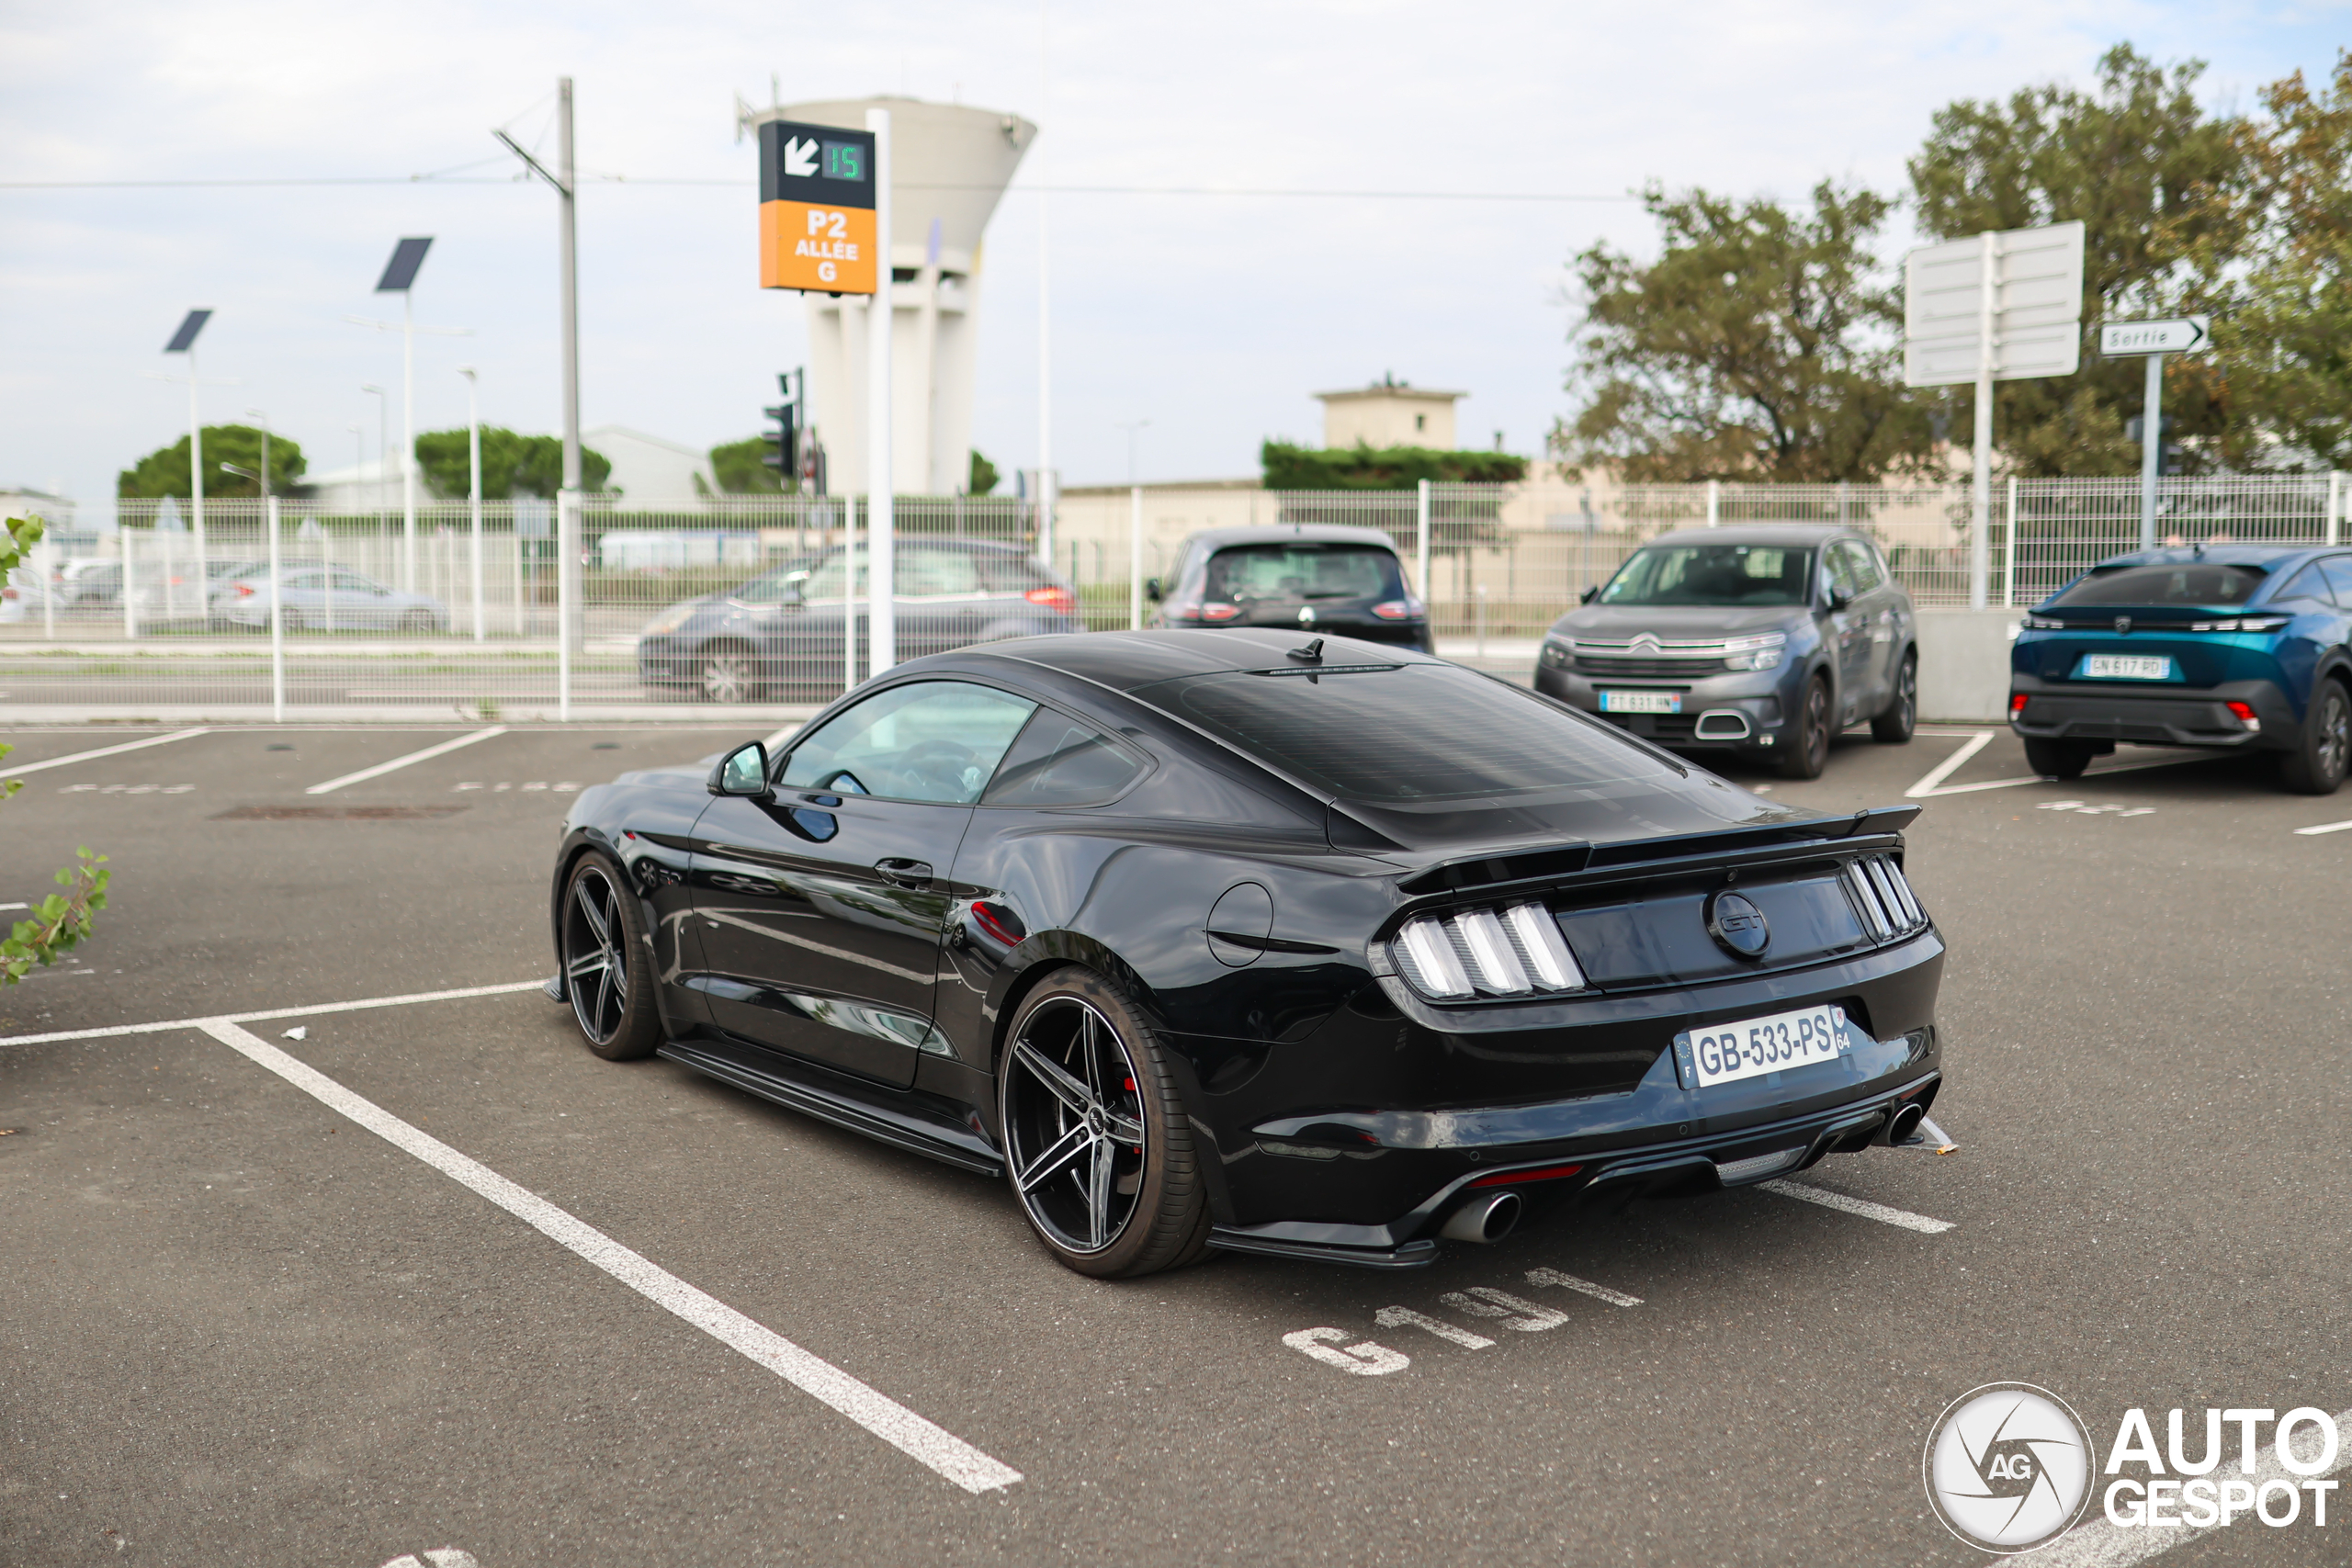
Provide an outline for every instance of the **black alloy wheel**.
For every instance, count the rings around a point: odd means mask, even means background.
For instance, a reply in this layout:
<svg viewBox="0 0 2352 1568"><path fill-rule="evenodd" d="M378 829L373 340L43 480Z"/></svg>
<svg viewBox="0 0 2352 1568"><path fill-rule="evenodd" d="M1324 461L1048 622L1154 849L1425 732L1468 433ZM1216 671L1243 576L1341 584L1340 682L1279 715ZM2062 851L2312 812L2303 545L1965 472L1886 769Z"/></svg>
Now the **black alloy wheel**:
<svg viewBox="0 0 2352 1568"><path fill-rule="evenodd" d="M2096 752L2087 744L2030 737L2023 739L2026 762L2037 776L2063 780L2072 780L2082 775Z"/></svg>
<svg viewBox="0 0 2352 1568"><path fill-rule="evenodd" d="M700 663L698 687L703 699L718 705L739 705L752 701L756 686L752 657L740 648L722 648L707 654Z"/></svg>
<svg viewBox="0 0 2352 1568"><path fill-rule="evenodd" d="M1905 651L1898 669L1894 693L1885 711L1871 721L1871 735L1875 741L1887 744L1905 744L1912 739L1916 728L1917 701L1917 663L1916 651Z"/></svg>
<svg viewBox="0 0 2352 1568"><path fill-rule="evenodd" d="M608 1060L631 1060L650 1055L661 1043L662 1030L652 994L651 973L639 908L617 867L601 853L590 853L576 866L565 894L561 929L564 981L576 1020L591 1050Z"/></svg>
<svg viewBox="0 0 2352 1568"><path fill-rule="evenodd" d="M2331 678L2319 682L2306 715L2302 741L2294 750L2280 755L2281 781L2294 793L2319 795L2335 794L2344 782L2352 754L2352 699L2348 699L2344 685Z"/></svg>
<svg viewBox="0 0 2352 1568"><path fill-rule="evenodd" d="M1140 1276L1194 1261L1205 1248L1209 1218L1190 1125L1166 1059L1123 990L1091 972L1072 967L1049 977L1026 1001L1013 1022L999 1071L1000 1107L1007 1174L1035 1232L1062 1263L1098 1279Z"/></svg>
<svg viewBox="0 0 2352 1568"><path fill-rule="evenodd" d="M1789 737L1792 743L1781 758L1781 773L1787 778L1809 780L1820 777L1826 768L1831 736L1829 687L1826 679L1818 675L1809 681L1799 705L1797 721Z"/></svg>

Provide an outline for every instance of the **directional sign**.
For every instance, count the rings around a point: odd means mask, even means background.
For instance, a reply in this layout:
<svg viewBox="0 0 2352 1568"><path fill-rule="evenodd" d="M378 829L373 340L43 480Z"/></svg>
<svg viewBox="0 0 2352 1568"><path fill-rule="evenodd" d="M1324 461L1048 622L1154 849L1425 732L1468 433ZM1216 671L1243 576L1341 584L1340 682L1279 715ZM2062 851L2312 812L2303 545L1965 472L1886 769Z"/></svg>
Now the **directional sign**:
<svg viewBox="0 0 2352 1568"><path fill-rule="evenodd" d="M770 119L760 124L760 283L763 288L870 295L876 291L875 139L871 131Z"/></svg>
<svg viewBox="0 0 2352 1568"><path fill-rule="evenodd" d="M2079 365L2085 225L2076 221L2022 230L1980 235L1912 250L1905 259L1905 381L1913 387L1970 383L1977 378L1984 338L1992 338L1992 373L1996 381L2072 374ZM1984 332L1984 289L1989 250L1992 288L1990 333Z"/></svg>
<svg viewBox="0 0 2352 1568"><path fill-rule="evenodd" d="M2103 355L2123 356L2194 351L2211 344L2211 316L2200 315L2190 317L2104 323L2100 329L2100 351Z"/></svg>

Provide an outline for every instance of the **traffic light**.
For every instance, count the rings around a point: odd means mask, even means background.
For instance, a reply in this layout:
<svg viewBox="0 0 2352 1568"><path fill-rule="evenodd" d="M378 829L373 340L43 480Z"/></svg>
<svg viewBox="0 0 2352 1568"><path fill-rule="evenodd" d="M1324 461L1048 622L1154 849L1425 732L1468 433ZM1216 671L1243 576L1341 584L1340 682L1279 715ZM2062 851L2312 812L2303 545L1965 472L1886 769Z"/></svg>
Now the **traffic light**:
<svg viewBox="0 0 2352 1568"><path fill-rule="evenodd" d="M767 419L775 423L775 428L763 435L769 448L763 456L763 464L775 472L783 488L791 489L800 475L799 433L802 395L799 385L806 372L798 371L778 375L782 401L763 411Z"/></svg>

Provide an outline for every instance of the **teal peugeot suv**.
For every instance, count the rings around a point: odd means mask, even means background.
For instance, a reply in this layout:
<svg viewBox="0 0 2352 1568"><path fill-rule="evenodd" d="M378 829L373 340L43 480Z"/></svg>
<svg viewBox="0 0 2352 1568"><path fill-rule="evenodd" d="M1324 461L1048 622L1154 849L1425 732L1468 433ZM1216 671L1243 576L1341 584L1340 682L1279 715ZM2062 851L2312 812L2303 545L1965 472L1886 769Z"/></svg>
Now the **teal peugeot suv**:
<svg viewBox="0 0 2352 1568"><path fill-rule="evenodd" d="M2276 752L2282 782L2297 793L2332 795L2344 781L2352 746L2352 549L2232 544L2151 549L2104 561L2039 604L2025 617L2013 649L2008 722L2024 741L2028 764L2045 776L2070 780L2119 742Z"/></svg>

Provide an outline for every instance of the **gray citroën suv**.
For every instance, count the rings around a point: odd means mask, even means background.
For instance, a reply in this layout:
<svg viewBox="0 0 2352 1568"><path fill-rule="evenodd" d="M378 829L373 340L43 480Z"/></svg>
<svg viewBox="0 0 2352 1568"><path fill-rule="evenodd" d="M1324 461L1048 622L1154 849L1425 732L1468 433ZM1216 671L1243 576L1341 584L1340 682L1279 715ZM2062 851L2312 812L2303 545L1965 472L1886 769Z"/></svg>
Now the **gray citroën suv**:
<svg viewBox="0 0 2352 1568"><path fill-rule="evenodd" d="M1846 527L1792 524L1686 530L1662 536L1635 550L1611 579L1549 629L1534 672L1537 690L1677 750L1727 750L1775 761L1787 776L1810 779L1822 773L1833 734L1868 719L1875 740L1901 744L1911 738L1917 712L1917 624L1910 595L1893 578L1871 540Z"/></svg>

